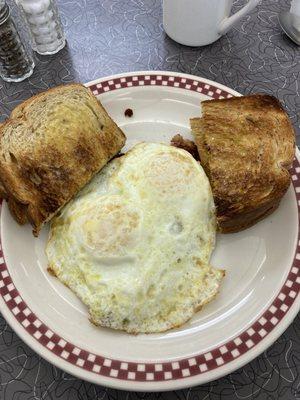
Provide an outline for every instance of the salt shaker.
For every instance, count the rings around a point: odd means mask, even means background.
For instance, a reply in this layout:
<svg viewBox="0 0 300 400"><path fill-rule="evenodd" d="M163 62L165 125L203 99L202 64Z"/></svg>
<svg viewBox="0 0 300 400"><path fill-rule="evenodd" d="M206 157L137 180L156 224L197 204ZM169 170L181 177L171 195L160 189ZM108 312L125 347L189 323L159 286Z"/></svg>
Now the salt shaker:
<svg viewBox="0 0 300 400"><path fill-rule="evenodd" d="M4 0L0 0L0 77L4 80L10 82L16 82L21 81L29 77L33 72L34 66L34 62L31 56L27 53L25 48L22 43L17 31L14 23L10 15L10 11L9 7Z"/></svg>
<svg viewBox="0 0 300 400"><path fill-rule="evenodd" d="M55 0L15 0L20 8L24 18L30 31L31 43L33 49L40 54L46 55L55 54L65 46L65 37L59 15Z"/></svg>

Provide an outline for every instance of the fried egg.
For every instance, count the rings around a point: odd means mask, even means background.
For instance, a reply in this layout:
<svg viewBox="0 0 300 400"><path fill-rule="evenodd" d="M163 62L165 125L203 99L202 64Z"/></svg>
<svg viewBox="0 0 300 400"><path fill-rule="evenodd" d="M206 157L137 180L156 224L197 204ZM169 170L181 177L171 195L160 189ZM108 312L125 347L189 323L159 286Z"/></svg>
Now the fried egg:
<svg viewBox="0 0 300 400"><path fill-rule="evenodd" d="M52 222L46 250L49 262L49 267L59 280L70 288L88 308L91 321L97 325L134 333L161 332L182 325L217 294L224 271L212 269L209 262L215 241L215 208L209 181L199 163L185 150L157 143L142 143L137 145L125 155L110 161L74 199L70 201Z"/></svg>

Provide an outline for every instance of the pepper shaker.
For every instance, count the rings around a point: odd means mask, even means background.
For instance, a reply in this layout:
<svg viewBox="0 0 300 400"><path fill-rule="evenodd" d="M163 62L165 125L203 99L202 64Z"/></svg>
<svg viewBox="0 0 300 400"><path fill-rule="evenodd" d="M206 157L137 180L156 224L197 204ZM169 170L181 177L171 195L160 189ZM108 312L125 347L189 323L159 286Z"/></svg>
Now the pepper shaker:
<svg viewBox="0 0 300 400"><path fill-rule="evenodd" d="M27 53L25 48L22 43L17 31L14 23L10 15L10 11L9 7L4 0L0 0L0 77L4 80L10 82L16 82L21 81L29 77L33 72L34 66L34 62L31 56Z"/></svg>
<svg viewBox="0 0 300 400"><path fill-rule="evenodd" d="M58 9L55 0L16 0L17 3L28 26L31 39L31 44L33 49L40 54L45 55L55 54L65 46L65 37L59 15Z"/></svg>

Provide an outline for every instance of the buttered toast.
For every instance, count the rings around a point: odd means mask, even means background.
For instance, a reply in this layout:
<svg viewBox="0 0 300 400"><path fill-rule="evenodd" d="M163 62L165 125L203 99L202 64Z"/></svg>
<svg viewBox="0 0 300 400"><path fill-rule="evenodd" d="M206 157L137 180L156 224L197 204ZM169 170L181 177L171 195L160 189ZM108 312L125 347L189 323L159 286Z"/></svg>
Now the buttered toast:
<svg viewBox="0 0 300 400"><path fill-rule="evenodd" d="M0 126L0 194L7 199L10 210L17 221L22 224L28 220L33 225L33 233L37 236L42 225L49 220L113 157L118 153L125 143L125 136L90 90L81 84L69 84L48 90L33 97L16 107L7 121Z"/></svg>
<svg viewBox="0 0 300 400"><path fill-rule="evenodd" d="M191 126L200 155L201 163L209 178L217 210L218 229L222 232L237 232L250 226L271 213L277 208L282 197L288 189L290 182L290 175L288 170L292 163L295 151L295 136L293 128L286 113L277 99L269 95L261 94L220 100L210 100L202 102L202 118L191 118Z"/></svg>

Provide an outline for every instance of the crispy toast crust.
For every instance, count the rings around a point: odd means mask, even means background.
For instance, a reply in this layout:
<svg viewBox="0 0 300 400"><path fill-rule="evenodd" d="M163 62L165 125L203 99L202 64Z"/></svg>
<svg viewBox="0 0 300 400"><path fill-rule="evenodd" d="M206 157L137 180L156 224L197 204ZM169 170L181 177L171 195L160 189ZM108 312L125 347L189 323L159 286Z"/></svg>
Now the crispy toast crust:
<svg viewBox="0 0 300 400"><path fill-rule="evenodd" d="M290 186L290 175L288 171L293 161L295 150L295 133L286 113L277 99L268 95L259 94L220 100L211 100L202 102L203 117L191 119L191 125L200 155L201 162L209 178L217 208L218 229L222 232L237 232L250 226L271 213L277 208L282 197Z"/></svg>
<svg viewBox="0 0 300 400"><path fill-rule="evenodd" d="M50 219L113 157L118 153L125 143L125 135L112 120L100 103L89 89L80 84L70 84L53 88L34 96L15 108L10 117L0 128L0 194L8 200L9 207L16 220L23 225L27 220L33 225L33 233L37 235L42 225ZM16 143L21 137L23 142L18 147Z"/></svg>

